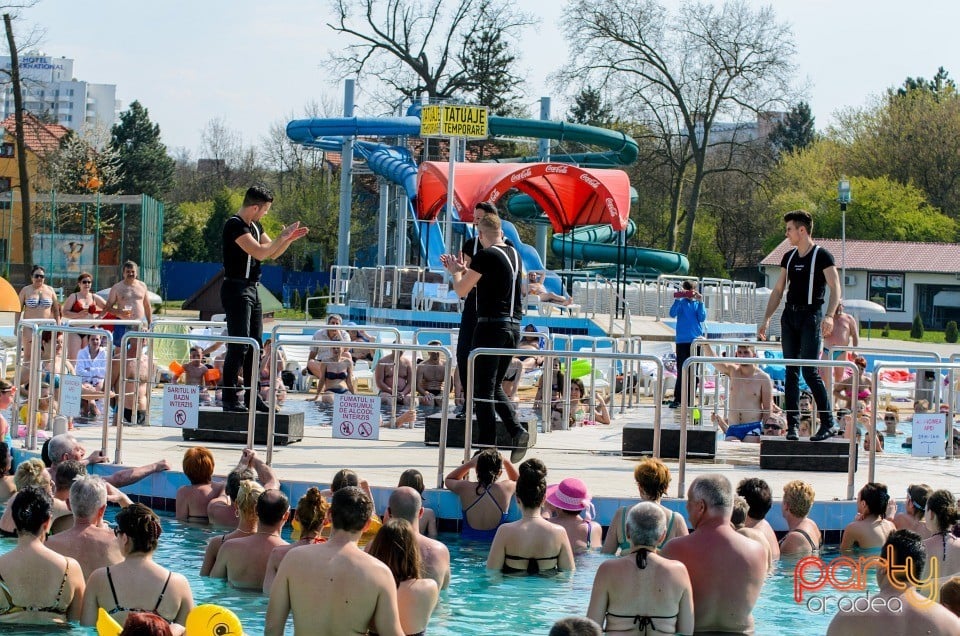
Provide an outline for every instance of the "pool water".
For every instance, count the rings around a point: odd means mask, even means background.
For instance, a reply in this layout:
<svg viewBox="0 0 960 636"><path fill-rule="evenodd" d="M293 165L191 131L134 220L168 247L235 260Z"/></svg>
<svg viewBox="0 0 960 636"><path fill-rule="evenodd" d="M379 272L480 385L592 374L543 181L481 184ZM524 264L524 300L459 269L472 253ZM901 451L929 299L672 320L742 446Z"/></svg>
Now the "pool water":
<svg viewBox="0 0 960 636"><path fill-rule="evenodd" d="M461 541L458 535L440 535L451 551L451 586L443 592L427 631L434 636L456 636L464 634L546 634L556 619L571 615L586 615L595 571L602 561L611 557L593 553L577 556L577 571L549 577L505 577L499 573L484 570L489 544ZM155 559L162 566L184 574L189 581L197 604L212 603L224 606L237 613L247 635L263 634L268 599L258 593L236 590L223 580L199 577L198 573L207 539L223 532L209 527L183 524L168 517L161 517L163 532ZM784 560L776 565L764 586L760 600L754 612L758 636L773 636L785 633L824 634L835 610L837 597L850 595L826 589L823 593L834 596L830 612L813 611L793 600L793 561ZM95 635L96 629L75 627L56 632L84 636ZM49 628L17 628L15 633L26 635L51 633ZM13 539L0 540L0 553L13 548ZM112 522L116 509L110 509L107 519ZM871 573L871 595L877 590ZM825 560L837 555L835 551L824 555ZM289 526L283 534L289 541ZM292 634L292 616L287 631ZM837 577L845 581L846 575L841 573Z"/></svg>

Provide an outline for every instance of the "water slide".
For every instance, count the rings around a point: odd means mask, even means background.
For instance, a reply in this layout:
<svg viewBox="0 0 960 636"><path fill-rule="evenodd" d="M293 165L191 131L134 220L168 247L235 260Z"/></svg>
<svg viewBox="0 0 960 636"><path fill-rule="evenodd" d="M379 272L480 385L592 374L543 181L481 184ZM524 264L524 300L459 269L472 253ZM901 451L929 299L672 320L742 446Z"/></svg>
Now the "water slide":
<svg viewBox="0 0 960 636"><path fill-rule="evenodd" d="M613 165L625 165L635 161L639 153L635 140L621 132L590 126L565 122L523 119L491 116L488 121L491 135L560 139L607 147L611 151L601 154ZM309 146L332 150L341 150L344 136L418 136L420 128L420 117L409 115L404 117L385 117L369 118L353 117L295 120L286 125L287 136L293 141ZM354 145L357 152L366 159L371 170L389 180L402 186L411 200L416 197L416 167L407 149L358 140ZM664 273L685 273L689 266L686 256L677 253L638 247L627 247L627 266L655 269ZM618 263L618 246L600 243L567 241L567 252L576 258L614 263ZM430 267L438 267L442 232L438 223L426 224L417 223L421 247ZM519 248L526 270L545 268L535 249L522 243L513 224L504 223L504 232ZM558 252L557 244L563 246L563 235L554 235L552 243L554 252ZM550 275L548 288L558 287L559 280ZM409 112L419 113L419 106L415 105Z"/></svg>
<svg viewBox="0 0 960 636"><path fill-rule="evenodd" d="M686 256L677 252L637 247L620 247L614 243L600 242L597 238L607 238L604 231L614 234L610 226L593 226L576 229L566 234L554 234L551 241L551 248L555 254L562 255L576 259L605 263L621 264L637 270L650 269L667 274L686 274L689 269L689 262Z"/></svg>

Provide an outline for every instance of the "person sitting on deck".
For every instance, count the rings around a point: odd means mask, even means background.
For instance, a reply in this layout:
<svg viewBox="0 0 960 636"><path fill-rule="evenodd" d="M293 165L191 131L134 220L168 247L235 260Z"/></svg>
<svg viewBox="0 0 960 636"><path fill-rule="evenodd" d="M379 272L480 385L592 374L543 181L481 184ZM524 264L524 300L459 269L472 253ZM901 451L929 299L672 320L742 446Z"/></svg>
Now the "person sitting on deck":
<svg viewBox="0 0 960 636"><path fill-rule="evenodd" d="M330 348L331 356L327 361L321 362L314 360L308 361L308 369L310 373L318 377L317 395L312 400L327 403L333 403L335 395L352 394L356 393L353 374L354 368L352 360L342 347L334 346Z"/></svg>
<svg viewBox="0 0 960 636"><path fill-rule="evenodd" d="M755 364L715 363L714 366L717 371L726 375L730 378L728 390L728 409L730 416L728 421L717 413L713 413L712 420L725 432L727 441L758 441L762 431L762 421L773 411L773 385L770 376ZM757 356L752 344L746 342L736 346L735 357L752 358ZM709 344L704 344L705 355L711 357L716 355Z"/></svg>
<svg viewBox="0 0 960 636"><path fill-rule="evenodd" d="M445 389L444 378L444 367L441 355L438 351L432 351L427 354L427 358L417 366L416 374L417 378L417 391L420 397L420 405L425 406L441 406L443 401L443 393ZM434 339L427 344L431 346L441 346L441 342Z"/></svg>
<svg viewBox="0 0 960 636"><path fill-rule="evenodd" d="M541 302L551 302L566 306L573 304L573 299L567 296L554 294L546 289L543 283L546 275L542 272L532 271L528 273L525 292L525 295L537 297Z"/></svg>
<svg viewBox="0 0 960 636"><path fill-rule="evenodd" d="M374 372L374 381L383 403L390 404L396 398L397 404L410 405L412 400L411 396L414 386L413 370L410 360L405 356L393 351L379 359Z"/></svg>

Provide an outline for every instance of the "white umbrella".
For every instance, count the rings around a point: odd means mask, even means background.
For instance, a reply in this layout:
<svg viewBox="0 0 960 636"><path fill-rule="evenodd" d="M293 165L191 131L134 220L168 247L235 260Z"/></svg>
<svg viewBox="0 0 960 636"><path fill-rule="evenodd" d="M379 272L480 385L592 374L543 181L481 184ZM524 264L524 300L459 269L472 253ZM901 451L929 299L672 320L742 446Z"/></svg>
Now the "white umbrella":
<svg viewBox="0 0 960 636"><path fill-rule="evenodd" d="M853 299L849 300L844 300L842 304L846 312L858 317L862 314L885 314L886 310L884 306L868 300Z"/></svg>

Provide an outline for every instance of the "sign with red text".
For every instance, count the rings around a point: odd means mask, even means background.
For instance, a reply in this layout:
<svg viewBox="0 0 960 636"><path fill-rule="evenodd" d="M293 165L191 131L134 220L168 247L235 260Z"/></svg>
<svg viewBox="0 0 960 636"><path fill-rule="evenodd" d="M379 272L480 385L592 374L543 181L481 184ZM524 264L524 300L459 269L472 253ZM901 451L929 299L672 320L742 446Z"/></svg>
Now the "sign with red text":
<svg viewBox="0 0 960 636"><path fill-rule="evenodd" d="M168 383L164 387L162 426L183 429L197 429L198 425L199 395L200 389L199 385L184 385Z"/></svg>
<svg viewBox="0 0 960 636"><path fill-rule="evenodd" d="M369 440L378 440L380 425L380 398L376 396L345 394L334 394L332 425L332 434L334 438Z"/></svg>
<svg viewBox="0 0 960 636"><path fill-rule="evenodd" d="M946 424L946 415L941 413L913 414L913 425L912 456L945 456Z"/></svg>

